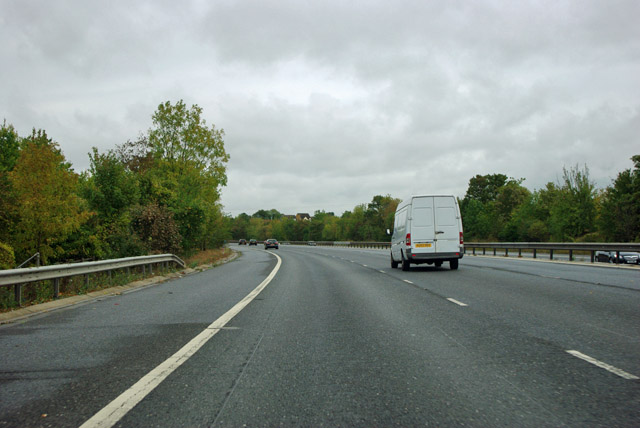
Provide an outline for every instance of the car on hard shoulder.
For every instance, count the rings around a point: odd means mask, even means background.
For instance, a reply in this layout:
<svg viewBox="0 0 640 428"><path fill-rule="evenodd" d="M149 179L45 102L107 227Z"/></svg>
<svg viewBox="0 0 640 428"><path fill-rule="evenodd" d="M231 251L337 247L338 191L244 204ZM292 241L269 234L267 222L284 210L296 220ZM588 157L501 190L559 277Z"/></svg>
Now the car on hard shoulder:
<svg viewBox="0 0 640 428"><path fill-rule="evenodd" d="M249 244L249 246L253 245L257 246L257 240L255 239L250 239Z"/></svg>
<svg viewBox="0 0 640 428"><path fill-rule="evenodd" d="M246 245L247 243L246 239L239 239L238 244L239 245Z"/></svg>
<svg viewBox="0 0 640 428"><path fill-rule="evenodd" d="M634 252L627 252L605 251L596 251L595 256L596 261L601 262L613 263L622 264L640 264L640 253Z"/></svg>
<svg viewBox="0 0 640 428"><path fill-rule="evenodd" d="M275 239L266 239L268 240L264 241L264 248L266 249L273 248L277 249L279 248L279 244L277 240Z"/></svg>

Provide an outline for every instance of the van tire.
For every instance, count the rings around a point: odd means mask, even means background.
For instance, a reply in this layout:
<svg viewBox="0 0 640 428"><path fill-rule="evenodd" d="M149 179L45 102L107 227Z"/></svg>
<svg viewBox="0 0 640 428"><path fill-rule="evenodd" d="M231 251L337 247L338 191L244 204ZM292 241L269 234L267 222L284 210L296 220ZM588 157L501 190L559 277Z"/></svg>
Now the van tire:
<svg viewBox="0 0 640 428"><path fill-rule="evenodd" d="M398 267L398 262L396 262L393 258L393 256L391 256L391 268L394 269Z"/></svg>
<svg viewBox="0 0 640 428"><path fill-rule="evenodd" d="M454 260L450 260L449 265L450 263L450 269L453 270L457 270L459 265L459 260L457 259L452 259Z"/></svg>
<svg viewBox="0 0 640 428"><path fill-rule="evenodd" d="M402 271L409 271L410 269L410 262L402 257Z"/></svg>

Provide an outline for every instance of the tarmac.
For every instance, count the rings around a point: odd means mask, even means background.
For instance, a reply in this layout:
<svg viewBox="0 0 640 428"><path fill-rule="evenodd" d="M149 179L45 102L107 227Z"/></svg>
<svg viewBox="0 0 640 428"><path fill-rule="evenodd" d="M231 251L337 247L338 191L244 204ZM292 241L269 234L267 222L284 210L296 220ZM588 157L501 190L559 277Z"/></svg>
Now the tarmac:
<svg viewBox="0 0 640 428"><path fill-rule="evenodd" d="M232 255L213 264L201 265L196 268L186 268L179 271L160 276L161 275L146 278L129 283L125 285L111 287L91 292L81 295L65 296L43 303L26 306L5 312L0 313L0 325L13 323L50 312L90 302L106 296L112 296L119 295L159 284L172 279L179 278L192 274L200 272L231 261L238 257L238 252L234 251Z"/></svg>
<svg viewBox="0 0 640 428"><path fill-rule="evenodd" d="M112 296L127 293L136 290L159 284L168 280L178 278L205 270L231 261L238 257L238 252L234 251L233 255L214 264L197 266L197 268L186 268L179 271L162 276L155 276L132 282L125 285L112 287L95 291L82 295L68 296L43 303L23 307L6 312L0 313L0 325L18 322L22 320L49 312L85 303L107 296ZM521 258L512 257L511 259L518 260L526 260L544 262L571 264L594 265L589 262L573 262L557 260L552 260ZM624 265L610 265L602 264L597 266L616 268L638 268ZM467 257L506 258L503 256L479 255L474 256L468 253Z"/></svg>

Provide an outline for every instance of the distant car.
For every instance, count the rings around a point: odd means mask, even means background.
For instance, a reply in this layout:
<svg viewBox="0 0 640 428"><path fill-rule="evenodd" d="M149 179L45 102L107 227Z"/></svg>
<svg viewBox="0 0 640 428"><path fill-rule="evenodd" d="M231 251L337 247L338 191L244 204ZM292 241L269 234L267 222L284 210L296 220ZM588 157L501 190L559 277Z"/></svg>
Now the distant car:
<svg viewBox="0 0 640 428"><path fill-rule="evenodd" d="M315 246L317 245L316 242L312 241L309 241L308 244L310 246Z"/></svg>
<svg viewBox="0 0 640 428"><path fill-rule="evenodd" d="M250 239L249 244L249 246L253 245L257 246L257 240L255 239Z"/></svg>
<svg viewBox="0 0 640 428"><path fill-rule="evenodd" d="M279 244L277 240L275 239L268 239L264 241L264 247L265 249L272 248L278 249L279 248Z"/></svg>
<svg viewBox="0 0 640 428"><path fill-rule="evenodd" d="M247 243L246 239L241 239L238 241L238 245L246 245Z"/></svg>
<svg viewBox="0 0 640 428"><path fill-rule="evenodd" d="M595 257L598 262L603 262L625 264L640 264L640 253L634 252L619 252L619 260L615 251L596 251Z"/></svg>

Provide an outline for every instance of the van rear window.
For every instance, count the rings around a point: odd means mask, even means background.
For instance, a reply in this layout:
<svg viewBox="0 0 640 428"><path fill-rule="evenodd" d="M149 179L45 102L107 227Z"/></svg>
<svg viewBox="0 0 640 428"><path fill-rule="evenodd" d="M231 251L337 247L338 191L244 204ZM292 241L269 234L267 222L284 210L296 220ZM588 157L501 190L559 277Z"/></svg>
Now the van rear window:
<svg viewBox="0 0 640 428"><path fill-rule="evenodd" d="M414 207L413 212L413 216L412 220L414 226L421 227L427 227L433 225L433 213L431 207L420 208Z"/></svg>
<svg viewBox="0 0 640 428"><path fill-rule="evenodd" d="M457 223L454 207L438 207L436 212L437 218L437 224L440 226L455 226Z"/></svg>

